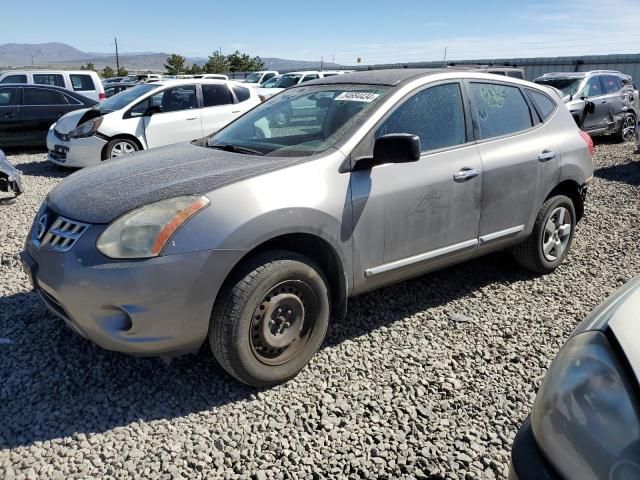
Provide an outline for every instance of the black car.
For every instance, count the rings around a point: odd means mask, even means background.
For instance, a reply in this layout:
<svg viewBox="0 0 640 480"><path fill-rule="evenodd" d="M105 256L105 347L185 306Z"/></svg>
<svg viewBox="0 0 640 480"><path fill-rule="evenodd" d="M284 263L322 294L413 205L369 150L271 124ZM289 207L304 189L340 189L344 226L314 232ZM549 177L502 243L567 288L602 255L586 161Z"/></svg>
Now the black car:
<svg viewBox="0 0 640 480"><path fill-rule="evenodd" d="M97 104L98 102L71 91L58 87L46 85L12 84L2 84L0 88L0 147L21 146L39 146L46 143L46 136L49 128L59 117L74 110L91 107Z"/></svg>
<svg viewBox="0 0 640 480"><path fill-rule="evenodd" d="M116 83L104 85L104 88L107 99L108 98L116 94L133 87L139 85L139 83L131 82L126 83Z"/></svg>

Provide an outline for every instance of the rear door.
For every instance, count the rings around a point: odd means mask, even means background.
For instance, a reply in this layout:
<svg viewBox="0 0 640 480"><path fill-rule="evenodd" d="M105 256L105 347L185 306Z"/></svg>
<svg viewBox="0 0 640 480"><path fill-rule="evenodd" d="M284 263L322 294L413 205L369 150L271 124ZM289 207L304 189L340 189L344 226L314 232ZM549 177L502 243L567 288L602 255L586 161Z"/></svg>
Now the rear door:
<svg viewBox="0 0 640 480"><path fill-rule="evenodd" d="M59 118L69 112L79 107L77 100L71 103L71 99L61 92L57 90L44 87L26 86L23 89L23 98L19 116L24 140L38 144L45 142L48 129Z"/></svg>
<svg viewBox="0 0 640 480"><path fill-rule="evenodd" d="M532 103L521 88L515 85L497 82L469 81L468 85L476 122L475 133L483 166L482 209L479 232L480 247L489 246L502 241L508 241L529 227L532 214L540 208L539 197L544 189L550 190L555 184L551 178L557 175L560 157L558 132L546 125L542 126ZM550 115L557 107L554 102L549 106L551 99L544 95L538 101L547 103L546 114Z"/></svg>
<svg viewBox="0 0 640 480"><path fill-rule="evenodd" d="M0 84L0 148L12 145L19 143L21 129L19 119L19 107L21 91L21 87L2 87Z"/></svg>
<svg viewBox="0 0 640 480"><path fill-rule="evenodd" d="M150 102L151 105L160 107L160 112L144 118L143 128L148 148L152 148L175 143L194 140L203 136L201 123L202 109L198 108L196 85L190 84L168 88L146 99L144 103Z"/></svg>
<svg viewBox="0 0 640 480"><path fill-rule="evenodd" d="M224 83L212 83L204 83L201 85L202 97L202 127L203 135L210 135L229 123L242 112L240 107L234 103L235 100L228 85Z"/></svg>

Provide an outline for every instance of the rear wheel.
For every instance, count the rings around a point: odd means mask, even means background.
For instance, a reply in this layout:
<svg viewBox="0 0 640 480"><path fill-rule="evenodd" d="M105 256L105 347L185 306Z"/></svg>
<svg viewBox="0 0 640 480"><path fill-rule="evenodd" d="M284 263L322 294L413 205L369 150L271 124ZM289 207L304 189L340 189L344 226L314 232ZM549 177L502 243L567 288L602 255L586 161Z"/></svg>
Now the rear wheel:
<svg viewBox="0 0 640 480"><path fill-rule="evenodd" d="M631 141L635 138L636 122L636 117L631 113L627 113L623 118L620 128L615 135L616 139L621 142L626 142Z"/></svg>
<svg viewBox="0 0 640 480"><path fill-rule="evenodd" d="M140 150L138 145L134 140L120 138L116 138L107 143L105 150L105 159L118 158L128 154L134 153L134 152Z"/></svg>
<svg viewBox="0 0 640 480"><path fill-rule="evenodd" d="M549 273L555 270L564 260L572 243L576 222L575 208L571 199L563 195L557 195L545 201L536 219L532 233L528 239L513 249L517 262L523 267L529 270L540 273Z"/></svg>
<svg viewBox="0 0 640 480"><path fill-rule="evenodd" d="M329 295L327 283L320 269L308 257L285 251L272 251L253 258L244 264L222 292L213 313L209 330L209 340L214 356L225 370L242 382L255 386L269 386L284 382L295 376L308 362L320 347L326 333L330 310Z"/></svg>

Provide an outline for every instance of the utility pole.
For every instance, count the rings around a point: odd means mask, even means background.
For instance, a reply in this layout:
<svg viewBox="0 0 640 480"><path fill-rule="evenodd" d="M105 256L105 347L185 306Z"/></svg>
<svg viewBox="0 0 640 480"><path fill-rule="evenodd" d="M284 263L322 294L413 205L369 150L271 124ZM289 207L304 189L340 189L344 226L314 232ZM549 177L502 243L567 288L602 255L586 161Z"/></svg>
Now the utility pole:
<svg viewBox="0 0 640 480"><path fill-rule="evenodd" d="M115 42L115 46L116 60L116 64L117 68L116 75L117 77L119 75L120 69L119 57L118 48L117 37L114 38Z"/></svg>
<svg viewBox="0 0 640 480"><path fill-rule="evenodd" d="M321 56L320 67L320 71L323 71L323 56Z"/></svg>
<svg viewBox="0 0 640 480"><path fill-rule="evenodd" d="M446 45L444 51L443 66L446 65L447 48L447 47Z"/></svg>
<svg viewBox="0 0 640 480"><path fill-rule="evenodd" d="M31 57L32 63L32 69L35 69L34 55L32 53Z"/></svg>

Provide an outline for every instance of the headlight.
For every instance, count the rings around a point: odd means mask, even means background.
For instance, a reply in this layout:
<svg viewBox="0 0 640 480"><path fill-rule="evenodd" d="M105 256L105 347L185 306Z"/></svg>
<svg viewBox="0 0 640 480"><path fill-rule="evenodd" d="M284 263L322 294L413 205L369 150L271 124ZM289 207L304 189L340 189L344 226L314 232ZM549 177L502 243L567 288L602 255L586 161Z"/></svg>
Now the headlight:
<svg viewBox="0 0 640 480"><path fill-rule="evenodd" d="M145 258L159 256L166 243L180 226L196 213L206 207L211 202L204 196L183 196L169 199L143 206L130 212L115 220L99 237L97 243L97 248L105 255L112 258Z"/></svg>
<svg viewBox="0 0 640 480"><path fill-rule="evenodd" d="M628 382L624 368L617 359L605 334L598 331L587 331L571 338L556 357L544 380L536 398L531 418L534 435L544 454L565 478L588 480L624 480L640 478L640 418L637 411L634 385Z"/></svg>
<svg viewBox="0 0 640 480"><path fill-rule="evenodd" d="M83 123L68 134L69 138L81 138L88 137L95 134L103 121L103 117L97 117Z"/></svg>

